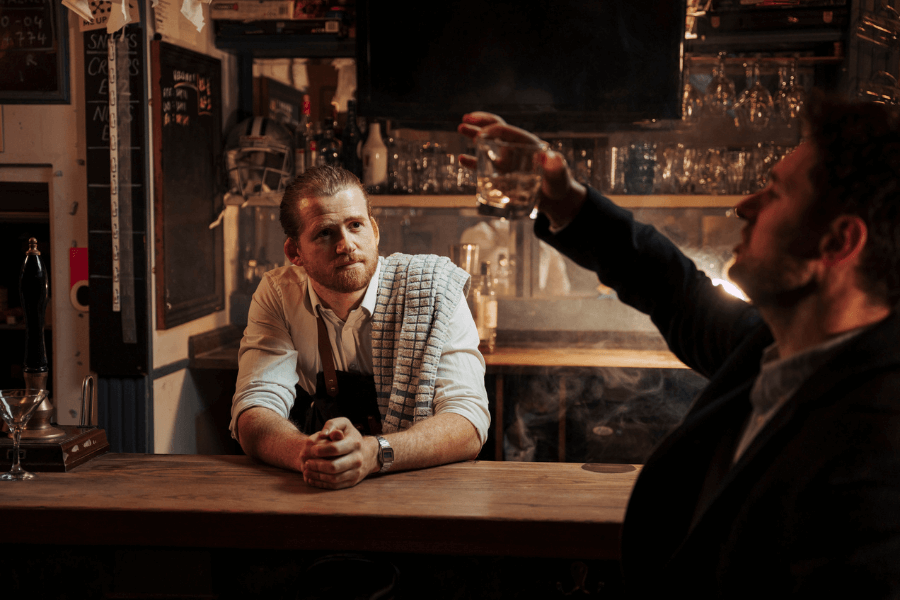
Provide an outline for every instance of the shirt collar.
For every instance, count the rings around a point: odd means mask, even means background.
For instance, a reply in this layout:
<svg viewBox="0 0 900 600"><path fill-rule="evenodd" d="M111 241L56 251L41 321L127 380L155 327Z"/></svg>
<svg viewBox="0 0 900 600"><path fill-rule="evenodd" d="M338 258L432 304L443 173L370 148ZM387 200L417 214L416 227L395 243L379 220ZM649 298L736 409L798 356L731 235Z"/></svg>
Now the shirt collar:
<svg viewBox="0 0 900 600"><path fill-rule="evenodd" d="M765 413L786 401L820 367L838 351L841 346L862 332L866 327L861 327L839 335L793 356L781 359L777 344L772 344L765 349L761 361L761 370L754 384L750 397L751 402L756 412Z"/></svg>
<svg viewBox="0 0 900 600"><path fill-rule="evenodd" d="M376 306L378 285L383 258L379 257L375 271L369 283L365 294L359 308L362 308L368 318L373 314ZM308 294L314 315L321 315L323 310L328 310L321 302L314 290L311 280L308 277Z"/></svg>

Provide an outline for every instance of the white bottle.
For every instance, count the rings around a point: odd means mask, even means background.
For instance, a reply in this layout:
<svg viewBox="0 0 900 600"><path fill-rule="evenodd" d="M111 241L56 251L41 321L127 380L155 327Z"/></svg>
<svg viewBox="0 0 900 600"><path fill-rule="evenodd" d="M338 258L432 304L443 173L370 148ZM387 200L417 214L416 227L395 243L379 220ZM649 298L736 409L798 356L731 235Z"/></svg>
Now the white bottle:
<svg viewBox="0 0 900 600"><path fill-rule="evenodd" d="M365 186L373 191L384 191L387 183L387 175L388 157L387 148L382 139L381 134L380 123L372 122L369 126L369 134L362 148L363 174L363 182Z"/></svg>

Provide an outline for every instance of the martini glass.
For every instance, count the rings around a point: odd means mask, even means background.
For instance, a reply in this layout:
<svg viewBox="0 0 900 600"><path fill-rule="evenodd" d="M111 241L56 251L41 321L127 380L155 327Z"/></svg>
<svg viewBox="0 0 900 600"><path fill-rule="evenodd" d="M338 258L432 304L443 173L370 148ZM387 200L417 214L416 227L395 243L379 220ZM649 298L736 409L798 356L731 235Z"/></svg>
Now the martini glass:
<svg viewBox="0 0 900 600"><path fill-rule="evenodd" d="M20 465L19 448L22 432L27 423L43 400L47 397L49 391L41 389L7 389L0 391L0 414L8 427L10 436L13 440L13 463L10 471L0 476L0 480L10 481L34 479L35 475L24 470Z"/></svg>

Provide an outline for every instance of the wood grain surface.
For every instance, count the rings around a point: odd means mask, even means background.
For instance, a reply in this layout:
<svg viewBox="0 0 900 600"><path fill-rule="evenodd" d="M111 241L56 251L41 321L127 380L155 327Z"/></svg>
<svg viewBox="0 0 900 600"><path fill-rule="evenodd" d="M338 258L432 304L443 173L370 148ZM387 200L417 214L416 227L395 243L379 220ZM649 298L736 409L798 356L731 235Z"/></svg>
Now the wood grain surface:
<svg viewBox="0 0 900 600"><path fill-rule="evenodd" d="M244 456L106 454L68 473L41 473L35 481L0 483L0 514L4 515L4 535L8 540L27 539L35 543L58 544L76 543L109 545L356 550L418 552L449 554L606 558L618 558L620 530L628 497L640 466L561 463L527 463L476 461L373 477L348 490L326 491L306 486L298 474L259 464Z"/></svg>
<svg viewBox="0 0 900 600"><path fill-rule="evenodd" d="M686 365L676 358L674 354L665 350L648 350L578 347L537 348L525 347L497 347L495 352L484 355L488 371L512 367L544 367L557 368L576 367L666 368L688 369ZM237 369L240 340L236 340L203 351L191 356L191 368Z"/></svg>
<svg viewBox="0 0 900 600"><path fill-rule="evenodd" d="M484 355L488 370L492 367L604 367L639 368L689 368L677 358L673 353L663 350L648 350L572 347L548 348L499 347L492 353Z"/></svg>

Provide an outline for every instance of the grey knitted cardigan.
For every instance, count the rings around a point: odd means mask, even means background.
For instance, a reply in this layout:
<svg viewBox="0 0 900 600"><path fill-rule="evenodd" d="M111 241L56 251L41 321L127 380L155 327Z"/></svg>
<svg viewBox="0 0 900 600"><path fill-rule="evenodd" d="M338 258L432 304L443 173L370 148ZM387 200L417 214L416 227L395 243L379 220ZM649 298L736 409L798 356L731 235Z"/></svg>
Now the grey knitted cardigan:
<svg viewBox="0 0 900 600"><path fill-rule="evenodd" d="M450 321L458 303L470 286L468 273L453 264L448 258L435 255L408 255L397 253L383 259L375 309L372 319L373 366L377 400L385 434L403 430L432 415L435 378L442 348L449 334Z"/></svg>

